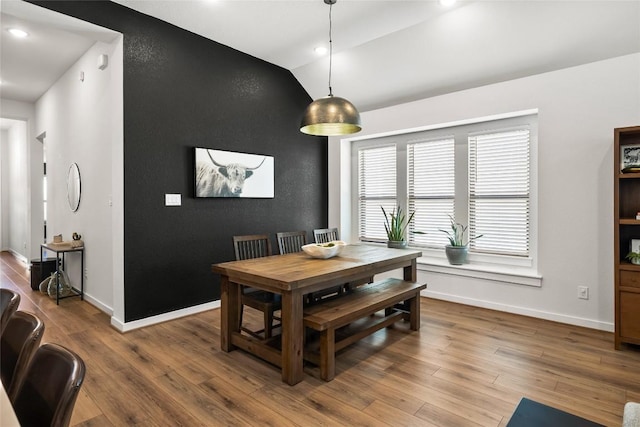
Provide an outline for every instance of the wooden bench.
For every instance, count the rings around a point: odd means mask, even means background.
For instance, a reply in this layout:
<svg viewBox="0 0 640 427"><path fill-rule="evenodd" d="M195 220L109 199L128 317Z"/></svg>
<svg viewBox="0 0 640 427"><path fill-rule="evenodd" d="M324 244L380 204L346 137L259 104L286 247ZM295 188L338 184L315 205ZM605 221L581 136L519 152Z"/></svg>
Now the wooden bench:
<svg viewBox="0 0 640 427"><path fill-rule="evenodd" d="M335 353L340 350L374 332L390 325L401 319L409 320L411 330L418 330L420 325L420 291L426 288L426 284L420 284L393 278L389 278L379 282L372 283L356 288L346 295L339 298L332 299L321 304L305 308L304 317L304 326L320 332L319 356L310 351L305 351L305 359L320 366L321 378L326 381L332 380L335 375ZM335 333L338 329L364 318L359 328L354 328L342 336ZM371 316L383 309L385 316ZM397 306L400 302L405 302L402 309Z"/></svg>

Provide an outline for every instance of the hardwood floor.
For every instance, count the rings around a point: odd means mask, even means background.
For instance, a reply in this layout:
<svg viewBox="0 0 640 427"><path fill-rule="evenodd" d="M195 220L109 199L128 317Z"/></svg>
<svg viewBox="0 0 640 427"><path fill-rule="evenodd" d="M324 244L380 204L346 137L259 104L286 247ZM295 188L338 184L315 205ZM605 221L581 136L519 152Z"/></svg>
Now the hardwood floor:
<svg viewBox="0 0 640 427"><path fill-rule="evenodd" d="M380 331L338 354L335 380L327 383L320 381L318 368L307 367L304 380L293 388L281 382L279 370L240 351L222 353L219 342L220 315L218 309L122 334L110 327L109 316L77 298L63 300L58 307L53 299L30 289L28 268L4 251L0 257L0 286L21 291L20 309L40 315L46 326L43 342L57 342L77 352L87 364L87 374L72 416L73 426L210 426L214 425L333 426L505 426L520 399L524 396L609 426L620 426L624 402L631 400L640 401L640 348L613 349L614 334L424 298L422 299L421 331L409 334L406 325ZM259 323L258 313L251 318Z"/></svg>

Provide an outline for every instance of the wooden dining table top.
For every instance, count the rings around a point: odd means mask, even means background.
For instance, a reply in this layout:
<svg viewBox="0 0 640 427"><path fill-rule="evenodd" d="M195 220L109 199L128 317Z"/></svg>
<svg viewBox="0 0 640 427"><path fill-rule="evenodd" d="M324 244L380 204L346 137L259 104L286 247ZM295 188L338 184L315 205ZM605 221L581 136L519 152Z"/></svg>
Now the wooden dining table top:
<svg viewBox="0 0 640 427"><path fill-rule="evenodd" d="M364 277L371 273L391 270L397 263L399 268L408 261L413 260L421 256L421 251L408 249L401 250L372 245L356 244L345 246L339 255L326 259L314 258L303 252L244 260L219 263L212 266L212 271L228 277L230 281L242 284L260 284L262 288L276 292L289 291L294 289L312 287L319 283L335 280L340 284L350 277L356 278Z"/></svg>
<svg viewBox="0 0 640 427"><path fill-rule="evenodd" d="M19 423L13 407L3 386L0 382L0 426L5 427L20 427L20 423Z"/></svg>

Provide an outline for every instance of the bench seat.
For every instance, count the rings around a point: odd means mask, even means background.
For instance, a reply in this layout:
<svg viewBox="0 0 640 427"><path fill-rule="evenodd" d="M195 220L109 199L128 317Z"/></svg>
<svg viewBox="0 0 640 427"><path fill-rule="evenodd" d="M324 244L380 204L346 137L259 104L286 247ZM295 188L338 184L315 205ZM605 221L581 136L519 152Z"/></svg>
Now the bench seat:
<svg viewBox="0 0 640 427"><path fill-rule="evenodd" d="M411 330L418 330L420 325L420 313L419 292L427 287L423 284L392 278L381 281L364 285L353 290L347 295L324 302L318 305L307 307L304 312L304 326L320 333L320 344L319 357L306 350L304 358L320 366L321 378L327 382L335 377L335 353L345 347L380 329L391 325L401 319L409 320ZM361 322L362 327L356 328L343 336L335 333L338 329L372 315L384 309L384 316L376 316ZM404 301L403 307L398 305Z"/></svg>

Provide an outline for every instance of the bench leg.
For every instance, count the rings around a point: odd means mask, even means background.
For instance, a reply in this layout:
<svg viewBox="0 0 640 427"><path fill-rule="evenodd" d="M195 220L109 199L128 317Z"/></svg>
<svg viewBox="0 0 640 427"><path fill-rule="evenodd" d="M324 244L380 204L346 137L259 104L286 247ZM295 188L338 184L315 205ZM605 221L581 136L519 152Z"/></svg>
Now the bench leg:
<svg viewBox="0 0 640 427"><path fill-rule="evenodd" d="M335 375L335 331L332 327L321 332L320 343L320 368L321 378L325 381L329 381L333 379Z"/></svg>
<svg viewBox="0 0 640 427"><path fill-rule="evenodd" d="M419 330L420 326L420 298L418 294L409 300L410 318L410 329L415 331Z"/></svg>
<svg viewBox="0 0 640 427"><path fill-rule="evenodd" d="M263 318L264 324L264 338L267 339L271 338L272 329L273 321L273 312L270 307L264 311L263 315L264 319Z"/></svg>

